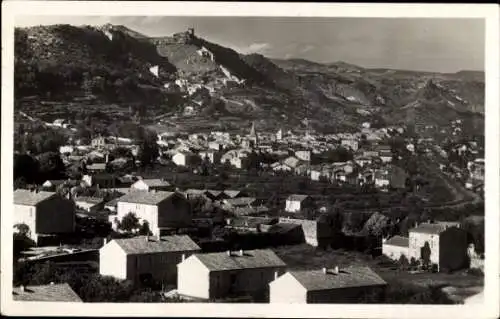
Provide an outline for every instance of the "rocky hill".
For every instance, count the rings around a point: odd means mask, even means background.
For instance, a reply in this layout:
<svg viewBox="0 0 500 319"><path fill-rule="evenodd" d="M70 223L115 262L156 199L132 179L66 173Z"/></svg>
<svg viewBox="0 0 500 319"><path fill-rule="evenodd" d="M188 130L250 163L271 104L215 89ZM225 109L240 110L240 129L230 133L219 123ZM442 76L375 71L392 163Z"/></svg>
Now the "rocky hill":
<svg viewBox="0 0 500 319"><path fill-rule="evenodd" d="M367 121L378 124L396 124L420 121L431 124L444 125L457 118L482 117L484 112L484 73L474 71L463 71L452 74L383 69L370 69L342 62L323 64L300 59L282 60L270 59L258 54L245 55L198 37L192 29L169 36L152 38L122 26L106 24L102 26L82 26L57 25L15 29L15 76L16 98L37 95L39 99L64 100L79 96L89 96L97 100L127 105L131 103L145 104L155 116L170 110L179 120L198 115L206 119L230 121L236 123L250 119L261 119L264 125L273 126L279 124L300 125L306 117L314 128L328 130L342 130L358 128L360 123Z"/></svg>

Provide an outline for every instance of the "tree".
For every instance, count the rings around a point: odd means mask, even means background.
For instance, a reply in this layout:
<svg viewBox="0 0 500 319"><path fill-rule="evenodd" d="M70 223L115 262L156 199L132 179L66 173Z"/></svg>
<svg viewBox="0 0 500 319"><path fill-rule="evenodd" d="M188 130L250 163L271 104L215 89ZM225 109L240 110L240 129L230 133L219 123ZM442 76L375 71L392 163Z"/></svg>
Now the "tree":
<svg viewBox="0 0 500 319"><path fill-rule="evenodd" d="M131 232L140 228L139 220L134 213L130 212L126 214L118 224L118 229L122 230L126 232Z"/></svg>
<svg viewBox="0 0 500 319"><path fill-rule="evenodd" d="M38 159L39 163L39 182L42 182L46 180L53 179L62 179L66 177L65 169L65 165L61 158L59 153L53 152L47 152L40 155Z"/></svg>
<svg viewBox="0 0 500 319"><path fill-rule="evenodd" d="M139 158L141 162L142 166L151 165L156 161L159 154L159 148L157 142L157 136L154 132L150 131L139 132L140 139L139 142Z"/></svg>
<svg viewBox="0 0 500 319"><path fill-rule="evenodd" d="M152 233L150 229L149 224L147 221L144 221L140 227L139 230L139 234L141 235L145 235L149 236L153 234Z"/></svg>
<svg viewBox="0 0 500 319"><path fill-rule="evenodd" d="M25 183L18 182L20 186L26 183L32 183L36 181L38 176L39 168L39 164L37 160L31 156L27 154L23 154L17 155L17 153L14 157L14 180L22 178Z"/></svg>

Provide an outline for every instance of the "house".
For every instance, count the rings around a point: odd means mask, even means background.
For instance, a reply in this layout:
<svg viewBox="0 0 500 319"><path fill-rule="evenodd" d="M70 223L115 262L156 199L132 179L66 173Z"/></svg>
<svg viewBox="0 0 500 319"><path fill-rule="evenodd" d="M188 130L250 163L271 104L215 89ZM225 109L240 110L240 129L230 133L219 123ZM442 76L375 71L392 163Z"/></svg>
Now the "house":
<svg viewBox="0 0 500 319"><path fill-rule="evenodd" d="M97 137L92 139L91 144L92 147L95 148L103 148L106 144L105 138L103 136L99 136Z"/></svg>
<svg viewBox="0 0 500 319"><path fill-rule="evenodd" d="M46 285L42 285L24 286L14 287L12 292L13 300L16 301L20 301L24 302L28 301L43 302L83 302L76 292L71 288L69 284L65 283L53 283Z"/></svg>
<svg viewBox="0 0 500 319"><path fill-rule="evenodd" d="M172 156L172 161L178 166L189 166L197 164L200 160L198 156L194 153L181 151Z"/></svg>
<svg viewBox="0 0 500 319"><path fill-rule="evenodd" d="M423 223L409 230L409 258L417 261L422 260L424 263L435 264L438 270L453 270L460 269L467 266L468 260L467 252L468 244L466 231L460 228L458 223L434 222L436 223L427 222L429 223Z"/></svg>
<svg viewBox="0 0 500 319"><path fill-rule="evenodd" d="M307 150L300 150L295 152L295 157L300 160L309 162L311 159L311 151Z"/></svg>
<svg viewBox="0 0 500 319"><path fill-rule="evenodd" d="M354 151L358 150L359 145L358 140L351 138L349 139L342 139L341 142L341 146L345 147Z"/></svg>
<svg viewBox="0 0 500 319"><path fill-rule="evenodd" d="M219 151L221 151L223 148L223 144L213 141L212 141L208 143L208 148L212 150Z"/></svg>
<svg viewBox="0 0 500 319"><path fill-rule="evenodd" d="M55 191L57 187L58 187L64 184L67 180L46 180L42 185L42 187L46 189Z"/></svg>
<svg viewBox="0 0 500 319"><path fill-rule="evenodd" d="M117 214L112 221L114 229L117 229L117 222L122 220L127 214L132 213L142 222L147 221L151 232L156 236L161 235L162 231L172 228L180 228L189 226L191 223L191 211L190 204L185 197L178 193L174 192L154 191L150 192L138 191L133 191L119 198L117 205Z"/></svg>
<svg viewBox="0 0 500 319"><path fill-rule="evenodd" d="M83 210L90 213L96 213L104 208L104 200L103 198L95 197L78 197L76 198L75 199L75 204L76 208Z"/></svg>
<svg viewBox="0 0 500 319"><path fill-rule="evenodd" d="M390 185L390 177L388 171L383 169L379 169L375 171L374 178L375 186L381 188L385 189L386 188Z"/></svg>
<svg viewBox="0 0 500 319"><path fill-rule="evenodd" d="M383 163L390 163L392 161L393 155L391 151L389 150L383 150L379 152L379 156Z"/></svg>
<svg viewBox="0 0 500 319"><path fill-rule="evenodd" d="M410 260L409 255L409 238L401 236L394 236L387 240L384 238L382 241L382 254L394 260L399 261L402 255L409 261Z"/></svg>
<svg viewBox="0 0 500 319"><path fill-rule="evenodd" d="M207 197L213 201L216 201L225 198L226 196L223 191L217 190L206 190L205 194Z"/></svg>
<svg viewBox="0 0 500 319"><path fill-rule="evenodd" d="M249 207L256 202L256 199L252 197L238 197L234 198L222 199L222 206L227 209L231 209L245 207Z"/></svg>
<svg viewBox="0 0 500 319"><path fill-rule="evenodd" d="M313 207L313 202L312 198L308 195L302 195L294 194L289 196L286 200L286 204L285 209L286 212L298 212L304 209Z"/></svg>
<svg viewBox="0 0 500 319"><path fill-rule="evenodd" d="M291 167L287 165L286 165L278 162L274 164L276 165L271 165L272 168L274 172L291 172L295 170Z"/></svg>
<svg viewBox="0 0 500 319"><path fill-rule="evenodd" d="M110 211L115 213L117 210L117 204L119 200L120 197L118 197L109 201L104 204L104 209L106 209Z"/></svg>
<svg viewBox="0 0 500 319"><path fill-rule="evenodd" d="M246 194L242 191L236 190L224 190L223 193L226 198L231 198L231 199L239 197L242 197Z"/></svg>
<svg viewBox="0 0 500 319"><path fill-rule="evenodd" d="M133 190L152 191L167 191L171 189L172 187L170 183L169 182L162 179L140 179L131 185L131 189Z"/></svg>
<svg viewBox="0 0 500 319"><path fill-rule="evenodd" d="M366 294L378 290L384 289L387 284L383 279L370 268L365 266L350 266L345 268L336 267L332 269L325 268L317 270L310 270L290 271L270 283L270 303L301 303L305 304L312 303L359 303L361 298Z"/></svg>
<svg viewBox="0 0 500 319"><path fill-rule="evenodd" d="M39 238L44 235L51 235L74 232L75 226L75 205L72 201L54 192L38 191L33 191L21 189L14 190L14 215L13 213L14 224L26 224L29 228L29 237L38 243Z"/></svg>
<svg viewBox="0 0 500 319"><path fill-rule="evenodd" d="M266 249L262 250L255 250L232 252L233 251L202 254L194 254L178 264L178 291L179 295L192 297L202 299L217 299L231 296L246 295L255 295L264 293L268 290L268 286L270 282L285 272L286 264L271 250Z"/></svg>
<svg viewBox="0 0 500 319"><path fill-rule="evenodd" d="M130 280L135 283L145 282L153 280L165 284L175 284L177 279L177 264L194 253L201 252L200 248L188 235L174 235L161 237L145 236L141 236L130 238L114 239L103 246L99 251L100 258L99 267L99 273L104 276L112 276L119 279Z"/></svg>
<svg viewBox="0 0 500 319"><path fill-rule="evenodd" d="M59 151L60 154L72 154L74 151L74 147L71 145L62 145L64 146L60 146Z"/></svg>
<svg viewBox="0 0 500 319"><path fill-rule="evenodd" d="M212 150L208 150L206 151L202 151L198 153L199 156L202 161L206 160L207 158L209 162L213 164L219 163L221 158L221 157L220 153Z"/></svg>
<svg viewBox="0 0 500 319"><path fill-rule="evenodd" d="M293 169L295 169L301 162L301 160L296 157L292 156L290 157L289 157L284 160L283 159L283 164Z"/></svg>
<svg viewBox="0 0 500 319"><path fill-rule="evenodd" d="M101 173L106 171L107 163L94 163L86 165L86 169L91 173Z"/></svg>
<svg viewBox="0 0 500 319"><path fill-rule="evenodd" d="M295 218L283 217L279 217L279 223L300 225L304 236L304 239L307 244L315 247L330 243L333 237L333 229L330 224L330 221L322 215L314 220Z"/></svg>

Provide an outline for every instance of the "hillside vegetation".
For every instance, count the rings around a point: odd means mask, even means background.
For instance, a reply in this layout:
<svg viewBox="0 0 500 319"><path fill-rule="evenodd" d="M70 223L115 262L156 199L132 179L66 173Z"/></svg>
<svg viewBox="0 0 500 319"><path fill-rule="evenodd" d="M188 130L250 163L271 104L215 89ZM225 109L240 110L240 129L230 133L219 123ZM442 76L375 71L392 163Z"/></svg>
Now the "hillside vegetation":
<svg viewBox="0 0 500 319"><path fill-rule="evenodd" d="M59 25L15 29L15 91L17 99L34 95L40 100L62 101L76 97L92 98L99 102L111 102L119 105L142 104L148 111L158 115L167 110L178 113L178 118L184 117L184 107L193 106L196 114L202 114L207 119L218 120L229 115L233 124L253 118L263 118L268 125L282 124L297 125L306 117L313 128L330 131L358 128L363 121L373 122L378 125L422 122L431 125L444 125L455 119L472 119L481 123L484 112L484 73L474 71L462 71L452 74L383 69L370 69L342 62L322 64L301 59L272 60L258 54L244 55L186 32L163 37L151 38L125 27L108 24L96 27ZM184 81L189 86L199 86L188 93L173 84ZM150 71L155 66L157 73Z"/></svg>

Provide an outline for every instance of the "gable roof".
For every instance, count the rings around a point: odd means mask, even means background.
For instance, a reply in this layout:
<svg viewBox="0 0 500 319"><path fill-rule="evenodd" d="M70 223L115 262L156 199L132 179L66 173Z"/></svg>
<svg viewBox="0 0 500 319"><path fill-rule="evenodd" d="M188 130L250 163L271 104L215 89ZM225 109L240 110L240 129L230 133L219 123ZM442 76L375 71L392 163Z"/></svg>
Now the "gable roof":
<svg viewBox="0 0 500 319"><path fill-rule="evenodd" d="M422 223L416 227L409 230L409 232L421 233L432 234L439 234L444 231L448 228L456 225L454 224L445 223L441 223L437 222L439 223Z"/></svg>
<svg viewBox="0 0 500 319"><path fill-rule="evenodd" d="M142 179L135 182L137 183L141 181L147 185L149 187L167 187L171 185L169 182L159 179Z"/></svg>
<svg viewBox="0 0 500 319"><path fill-rule="evenodd" d="M224 203L231 206L245 206L250 205L256 201L256 198L252 197L236 197L238 198L234 198L224 199Z"/></svg>
<svg viewBox="0 0 500 319"><path fill-rule="evenodd" d="M196 251L201 249L188 235L174 235L172 236L163 236L160 241L156 238L144 236L140 236L131 238L114 239L113 241L120 246L127 255L132 254L139 254L160 253L167 252L190 251Z"/></svg>
<svg viewBox="0 0 500 319"><path fill-rule="evenodd" d="M227 252L196 254L189 258L196 258L202 262L210 271L218 271L239 270L251 268L285 267L286 265L272 250L268 249L262 250L254 250L244 251L244 256L240 256L236 253L232 253L229 257Z"/></svg>
<svg viewBox="0 0 500 319"><path fill-rule="evenodd" d="M237 190L224 190L223 193L231 198L235 198L237 196L241 194L241 191Z"/></svg>
<svg viewBox="0 0 500 319"><path fill-rule="evenodd" d="M24 289L24 291L19 287L13 288L13 299L19 301L41 301L64 302L82 302L81 298L77 295L67 283L61 283L57 284L41 285L33 286L29 286Z"/></svg>
<svg viewBox="0 0 500 319"><path fill-rule="evenodd" d="M170 192L160 191L155 192L139 191L132 191L119 198L118 203L121 202L133 203L153 205L159 204L159 203L175 194L174 192Z"/></svg>
<svg viewBox="0 0 500 319"><path fill-rule="evenodd" d="M52 197L56 195L56 192L38 191L32 191L24 189L18 189L14 191L14 204L21 205L34 206L43 201Z"/></svg>
<svg viewBox="0 0 500 319"><path fill-rule="evenodd" d="M287 199L287 201L297 201L301 202L307 198L311 196L307 195L293 194L292 194Z"/></svg>
<svg viewBox="0 0 500 319"><path fill-rule="evenodd" d="M329 271L325 274L322 270L294 271L289 272L301 285L309 291L327 290L354 287L378 286L387 284L383 279L370 268L365 266L350 266L344 269L340 269L338 274L335 274Z"/></svg>
<svg viewBox="0 0 500 319"><path fill-rule="evenodd" d="M402 247L409 247L409 238L407 237L399 236L397 235L392 237L383 243L385 245L397 246Z"/></svg>

